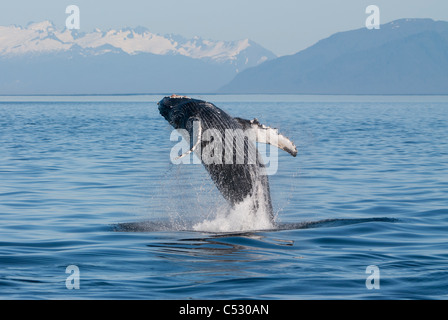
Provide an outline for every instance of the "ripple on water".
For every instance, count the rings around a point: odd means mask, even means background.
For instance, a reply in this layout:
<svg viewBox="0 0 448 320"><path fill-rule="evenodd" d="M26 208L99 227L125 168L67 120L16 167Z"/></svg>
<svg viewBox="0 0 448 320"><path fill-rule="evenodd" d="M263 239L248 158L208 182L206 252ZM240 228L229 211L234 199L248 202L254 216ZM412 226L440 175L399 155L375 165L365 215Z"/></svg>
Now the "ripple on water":
<svg viewBox="0 0 448 320"><path fill-rule="evenodd" d="M143 102L52 102L0 103L0 294L1 298L162 299L324 299L328 298L357 299L407 298L445 299L448 291L448 256L447 252L448 200L448 145L446 137L447 101L437 102L437 97L338 97L268 96L246 97L214 96L209 100L221 99L220 106L232 114L251 119L255 117L278 128L299 145L299 153L296 159L279 153L278 173L269 177L274 208L279 208L278 221L274 226L252 223L241 228L234 227L245 216L240 214L230 221L215 220L220 197L202 166L175 166L169 162L169 152L175 142L169 140L170 128L158 114L155 97L146 96ZM66 266L76 264L81 271L81 290L66 290ZM367 290L365 284L368 265L377 265L381 273L380 290ZM288 112L277 112L287 106Z"/></svg>

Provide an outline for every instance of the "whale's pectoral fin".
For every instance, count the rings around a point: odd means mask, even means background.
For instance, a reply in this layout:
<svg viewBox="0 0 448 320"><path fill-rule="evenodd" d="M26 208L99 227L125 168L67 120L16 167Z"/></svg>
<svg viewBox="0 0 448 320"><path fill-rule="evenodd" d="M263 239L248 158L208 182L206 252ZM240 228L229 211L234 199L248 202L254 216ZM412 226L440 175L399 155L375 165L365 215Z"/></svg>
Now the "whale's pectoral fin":
<svg viewBox="0 0 448 320"><path fill-rule="evenodd" d="M251 129L255 131L256 142L270 144L289 153L295 157L297 154L297 149L293 142L289 139L278 132L278 129L269 127L261 124L256 118L252 120L248 120L240 118L233 118L243 126L243 130Z"/></svg>
<svg viewBox="0 0 448 320"><path fill-rule="evenodd" d="M179 156L174 159L178 160L195 151L198 146L199 146L201 142L202 132L201 120L196 117L192 117L187 120L186 127L190 137L190 141L191 149Z"/></svg>

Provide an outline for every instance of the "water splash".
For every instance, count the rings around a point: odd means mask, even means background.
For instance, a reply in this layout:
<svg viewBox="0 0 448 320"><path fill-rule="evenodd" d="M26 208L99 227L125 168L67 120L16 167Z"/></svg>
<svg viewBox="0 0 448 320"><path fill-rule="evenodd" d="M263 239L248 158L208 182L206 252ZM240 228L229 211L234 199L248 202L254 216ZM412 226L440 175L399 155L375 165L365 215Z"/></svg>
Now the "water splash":
<svg viewBox="0 0 448 320"><path fill-rule="evenodd" d="M161 187L153 190L154 195L150 201L157 201L160 209L158 215L151 211L151 220L159 221L153 224L147 220L139 224L126 225L126 229L144 230L191 231L218 233L254 231L272 229L276 227L271 216L270 195L265 193L270 191L264 187L263 183L268 183L259 175L251 171L251 178L254 183L254 189L251 195L247 196L244 200L233 207L224 199L214 183L202 165L179 166L171 164L168 173L163 176Z"/></svg>
<svg viewBox="0 0 448 320"><path fill-rule="evenodd" d="M327 219L315 221L310 221L287 223L279 223L271 228L263 228L263 226L257 230L243 230L239 229L240 224L237 228L233 228L234 226L230 221L237 221L223 217L222 221L218 216L216 219L204 221L193 226L199 230L191 230L191 227L184 228L178 224L174 224L170 221L144 221L125 223L120 223L112 225L112 229L117 232L144 232L167 231L192 231L216 233L231 233L236 232L249 233L253 231L273 231L296 230L318 228L322 228L343 227L355 224L376 222L389 223L396 223L401 221L400 219L385 217L362 218L346 219ZM211 230L215 227L215 231Z"/></svg>
<svg viewBox="0 0 448 320"><path fill-rule="evenodd" d="M275 225L271 218L267 208L259 207L258 210L254 210L254 201L258 201L252 197L247 197L244 201L236 205L235 207L228 210L222 210L217 212L216 216L212 219L203 219L205 220L192 226L194 231L213 232L237 232L274 229Z"/></svg>

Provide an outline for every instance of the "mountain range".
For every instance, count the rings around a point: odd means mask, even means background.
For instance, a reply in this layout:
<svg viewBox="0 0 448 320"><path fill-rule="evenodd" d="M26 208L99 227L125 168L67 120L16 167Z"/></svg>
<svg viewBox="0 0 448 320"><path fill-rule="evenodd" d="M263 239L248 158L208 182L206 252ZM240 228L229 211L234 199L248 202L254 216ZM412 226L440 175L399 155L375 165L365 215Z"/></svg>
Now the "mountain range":
<svg viewBox="0 0 448 320"><path fill-rule="evenodd" d="M277 57L269 50L248 39L233 41L206 40L199 37L188 39L178 35L158 35L143 27L82 32L78 30L58 29L49 20L24 26L0 26L0 94L123 94L146 93L225 93L236 94L251 93L282 94L448 94L448 22L428 19L400 19L381 25L379 30L363 28L336 33L295 54Z"/></svg>
<svg viewBox="0 0 448 320"><path fill-rule="evenodd" d="M217 90L221 93L282 93L305 94L448 94L448 22L428 19L400 19L380 26L380 30L363 28L334 34L295 54L271 60L237 74L231 82Z"/></svg>
<svg viewBox="0 0 448 320"><path fill-rule="evenodd" d="M273 53L248 39L233 41L216 41L199 38L187 39L178 35L160 35L152 33L146 28L142 27L102 31L98 29L88 33L66 29L58 30L52 22L44 21L37 23L30 23L26 27L16 26L0 26L0 94L95 94L185 92L209 92L229 82L238 72L276 57Z"/></svg>

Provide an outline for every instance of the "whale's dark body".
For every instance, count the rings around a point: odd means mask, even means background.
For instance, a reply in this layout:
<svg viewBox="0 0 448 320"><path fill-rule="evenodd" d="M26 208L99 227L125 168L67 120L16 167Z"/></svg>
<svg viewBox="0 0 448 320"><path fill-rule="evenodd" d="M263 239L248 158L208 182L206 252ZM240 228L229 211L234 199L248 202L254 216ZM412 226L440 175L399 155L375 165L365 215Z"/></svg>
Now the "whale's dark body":
<svg viewBox="0 0 448 320"><path fill-rule="evenodd" d="M265 167L258 152L254 146L254 142L243 137L244 144L232 144L233 155L244 153L247 158L251 157L256 160L251 163L238 163L235 160L232 164L226 163L223 158L222 163L202 163L217 187L225 199L233 206L246 200L251 199L251 210L257 211L261 208L269 213L270 216L273 220L273 209L270 194L268 177L265 171ZM238 118L234 118L213 104L205 101L175 95L163 98L158 104L160 113L175 129L186 129L193 138L193 121L200 122L201 132L211 129L217 130L223 134L227 130L234 130L237 134L241 134L252 122ZM201 153L211 141L200 141L200 146ZM191 139L191 146L195 142ZM223 139L223 145L227 141Z"/></svg>

